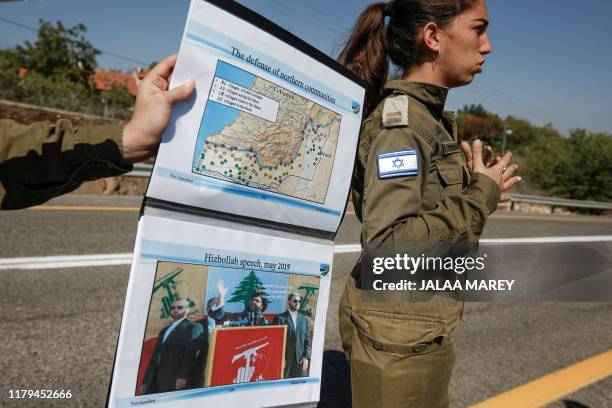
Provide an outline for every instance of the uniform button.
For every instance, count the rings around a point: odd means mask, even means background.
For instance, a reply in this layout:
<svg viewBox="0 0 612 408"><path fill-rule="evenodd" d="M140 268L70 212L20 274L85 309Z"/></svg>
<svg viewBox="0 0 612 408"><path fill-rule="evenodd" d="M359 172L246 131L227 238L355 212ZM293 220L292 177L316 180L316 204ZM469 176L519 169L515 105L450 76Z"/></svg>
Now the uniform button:
<svg viewBox="0 0 612 408"><path fill-rule="evenodd" d="M418 353L422 351L423 351L424 347L423 345L417 345L413 347L413 351L414 353Z"/></svg>
<svg viewBox="0 0 612 408"><path fill-rule="evenodd" d="M374 349L378 351L380 351L382 348L382 344L379 342L374 342L373 345Z"/></svg>

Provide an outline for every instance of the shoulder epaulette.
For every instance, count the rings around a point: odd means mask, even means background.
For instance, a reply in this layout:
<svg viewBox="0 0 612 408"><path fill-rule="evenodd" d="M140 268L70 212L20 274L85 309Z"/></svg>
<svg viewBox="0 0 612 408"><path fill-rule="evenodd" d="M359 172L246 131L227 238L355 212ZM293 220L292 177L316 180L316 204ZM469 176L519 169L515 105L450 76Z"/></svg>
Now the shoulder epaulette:
<svg viewBox="0 0 612 408"><path fill-rule="evenodd" d="M405 126L408 126L408 110L409 100L407 95L400 93L395 93L385 98L382 115L382 126L385 128Z"/></svg>

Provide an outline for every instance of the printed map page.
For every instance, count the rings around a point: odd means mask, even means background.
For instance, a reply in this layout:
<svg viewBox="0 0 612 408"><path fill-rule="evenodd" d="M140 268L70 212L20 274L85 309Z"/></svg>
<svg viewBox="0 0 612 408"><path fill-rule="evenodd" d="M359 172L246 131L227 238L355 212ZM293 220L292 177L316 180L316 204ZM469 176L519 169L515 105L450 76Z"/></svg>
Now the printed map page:
<svg viewBox="0 0 612 408"><path fill-rule="evenodd" d="M232 65L219 61L199 131L192 172L258 189L324 204L331 176L340 129L341 115L314 102Z"/></svg>

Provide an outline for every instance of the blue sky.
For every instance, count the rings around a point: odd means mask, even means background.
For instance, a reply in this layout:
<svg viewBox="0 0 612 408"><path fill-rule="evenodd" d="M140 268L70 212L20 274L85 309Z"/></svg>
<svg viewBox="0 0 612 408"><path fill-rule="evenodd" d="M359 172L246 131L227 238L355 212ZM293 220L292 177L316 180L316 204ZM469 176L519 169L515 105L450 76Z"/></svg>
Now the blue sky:
<svg viewBox="0 0 612 408"><path fill-rule="evenodd" d="M563 132L579 127L593 131L612 132L612 86L609 81L612 70L612 24L612 0L586 0L581 2L569 0L487 0L491 20L490 33L494 52L488 56L483 72L471 85L451 91L446 109L456 110L465 104L482 103L486 108L503 116L510 114L527 119L538 125L549 123ZM38 19L61 20L69 26L82 21L88 28L88 39L100 49L147 63L178 51L189 0L132 0L128 1L36 0L22 3L0 3L0 48L8 47L36 38L34 33L1 20L7 19L29 26L37 26ZM243 4L255 10L330 55L336 56L355 18L369 1L357 0L239 0ZM104 53L97 61L105 68L127 69L137 64Z"/></svg>

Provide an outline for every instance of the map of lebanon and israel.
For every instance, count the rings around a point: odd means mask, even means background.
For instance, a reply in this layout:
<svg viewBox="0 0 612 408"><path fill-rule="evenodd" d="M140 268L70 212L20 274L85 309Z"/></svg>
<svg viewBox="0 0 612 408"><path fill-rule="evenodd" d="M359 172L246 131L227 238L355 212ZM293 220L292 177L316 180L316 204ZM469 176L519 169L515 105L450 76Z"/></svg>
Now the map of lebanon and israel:
<svg viewBox="0 0 612 408"><path fill-rule="evenodd" d="M192 169L195 173L263 190L322 204L324 204L331 176L340 129L341 115L269 81L222 61L218 61L214 79L200 126Z"/></svg>

